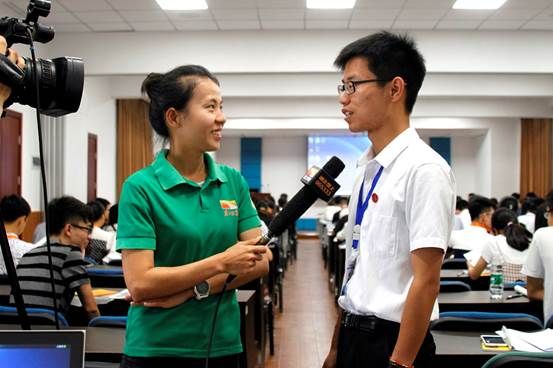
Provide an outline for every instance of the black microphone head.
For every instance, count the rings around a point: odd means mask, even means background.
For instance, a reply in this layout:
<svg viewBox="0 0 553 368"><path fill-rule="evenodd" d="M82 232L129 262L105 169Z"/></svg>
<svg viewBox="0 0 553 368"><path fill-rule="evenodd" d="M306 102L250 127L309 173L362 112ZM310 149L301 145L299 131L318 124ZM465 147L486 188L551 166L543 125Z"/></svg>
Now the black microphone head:
<svg viewBox="0 0 553 368"><path fill-rule="evenodd" d="M345 164L338 157L334 156L322 167L322 171L323 170L332 177L335 178L344 170L345 166Z"/></svg>

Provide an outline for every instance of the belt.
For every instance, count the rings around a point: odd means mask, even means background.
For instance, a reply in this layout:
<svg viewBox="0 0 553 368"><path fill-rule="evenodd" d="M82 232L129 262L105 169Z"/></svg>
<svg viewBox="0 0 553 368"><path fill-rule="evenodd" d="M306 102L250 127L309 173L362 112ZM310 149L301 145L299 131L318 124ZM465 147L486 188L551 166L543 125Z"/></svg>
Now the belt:
<svg viewBox="0 0 553 368"><path fill-rule="evenodd" d="M378 329L389 327L399 327L399 323L394 322L382 319L377 317L373 315L357 315L347 312L342 312L341 324L343 327L364 330L374 331Z"/></svg>

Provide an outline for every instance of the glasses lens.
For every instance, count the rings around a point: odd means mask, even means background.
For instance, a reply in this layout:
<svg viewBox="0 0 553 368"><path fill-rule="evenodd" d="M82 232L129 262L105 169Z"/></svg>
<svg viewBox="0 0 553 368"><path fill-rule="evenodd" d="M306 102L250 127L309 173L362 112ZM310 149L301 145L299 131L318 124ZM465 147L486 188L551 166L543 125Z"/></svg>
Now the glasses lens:
<svg viewBox="0 0 553 368"><path fill-rule="evenodd" d="M337 88L338 94L342 94L345 90L345 86L342 84L338 85Z"/></svg>
<svg viewBox="0 0 553 368"><path fill-rule="evenodd" d="M345 87L348 94L351 94L355 92L355 84L351 81L347 81L349 82L345 83Z"/></svg>

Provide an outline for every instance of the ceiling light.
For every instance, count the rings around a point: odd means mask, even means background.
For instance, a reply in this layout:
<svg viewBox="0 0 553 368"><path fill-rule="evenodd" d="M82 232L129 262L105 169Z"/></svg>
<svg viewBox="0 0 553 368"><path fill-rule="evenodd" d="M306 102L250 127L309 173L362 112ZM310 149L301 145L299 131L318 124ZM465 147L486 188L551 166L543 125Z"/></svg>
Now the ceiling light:
<svg viewBox="0 0 553 368"><path fill-rule="evenodd" d="M469 9L474 10L493 9L497 9L503 5L507 0L456 0L453 6L453 9Z"/></svg>
<svg viewBox="0 0 553 368"><path fill-rule="evenodd" d="M179 10L183 11L188 10L201 10L208 9L208 6L205 0L156 0L159 6L164 10Z"/></svg>
<svg viewBox="0 0 553 368"><path fill-rule="evenodd" d="M350 9L354 7L356 0L306 0L306 7L310 9Z"/></svg>

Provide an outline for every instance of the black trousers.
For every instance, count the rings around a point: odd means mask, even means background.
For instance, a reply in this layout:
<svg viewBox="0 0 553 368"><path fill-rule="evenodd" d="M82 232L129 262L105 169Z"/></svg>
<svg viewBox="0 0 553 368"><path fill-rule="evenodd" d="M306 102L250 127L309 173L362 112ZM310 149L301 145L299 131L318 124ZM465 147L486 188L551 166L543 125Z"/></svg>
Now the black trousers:
<svg viewBox="0 0 553 368"><path fill-rule="evenodd" d="M385 320L372 316L356 316L344 312L343 315L339 336L337 360L337 368L388 368L389 359L394 349L399 333L400 324L395 322ZM435 346L433 338L429 331L424 340L414 363L415 368L429 368L433 367L432 363L435 352Z"/></svg>
<svg viewBox="0 0 553 368"><path fill-rule="evenodd" d="M170 368L205 368L205 359L201 358L186 358L164 357L130 357L124 354L120 364L120 368ZM240 354L227 356L210 358L209 363L209 368L240 368Z"/></svg>

